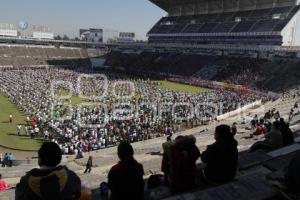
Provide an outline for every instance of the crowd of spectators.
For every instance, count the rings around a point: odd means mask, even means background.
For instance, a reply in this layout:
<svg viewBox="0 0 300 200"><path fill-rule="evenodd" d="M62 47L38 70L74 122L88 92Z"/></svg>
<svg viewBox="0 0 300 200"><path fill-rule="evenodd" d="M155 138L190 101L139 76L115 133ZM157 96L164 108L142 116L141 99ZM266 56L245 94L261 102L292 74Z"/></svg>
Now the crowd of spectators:
<svg viewBox="0 0 300 200"><path fill-rule="evenodd" d="M165 76L177 76L197 78L203 80L212 80L241 85L248 85L252 82L258 80L262 71L260 67L264 61L253 58L223 57L225 56L211 55L188 54L170 53L163 53L143 52L139 54L133 54L114 51L106 55L106 65L120 70L124 70L124 73L128 71L144 73L148 74L150 76L153 74L159 74Z"/></svg>
<svg viewBox="0 0 300 200"><path fill-rule="evenodd" d="M225 184L234 181L237 172L238 160L238 143L234 138L234 134L231 127L223 124L216 127L214 136L215 140L211 145L208 145L205 151L200 152L196 144L196 138L193 136L177 136L173 141L171 136L167 137L167 141L162 144L163 150L162 169L164 181L160 182L161 175L152 175L148 180L148 189L154 188L163 185L168 188L172 194L175 194ZM16 200L37 199L91 199L90 193L86 193L86 189L82 186L80 178L72 171L66 167L59 165L62 157L61 149L56 143L50 142L45 142L38 152L40 168L29 171L26 175L22 177L19 183L16 187ZM102 182L100 185L100 193L104 199L108 198L113 200L126 199L141 200L145 198L145 192L147 189L143 178L144 172L143 165L135 160L133 146L127 141L123 141L118 146L117 151L120 161L109 170L108 177L108 182ZM291 162L286 171L283 183L290 192L298 193L299 181L300 179L298 171L299 163L299 153L295 157ZM0 188L4 190L8 188L7 182L1 180L0 175ZM201 164L196 163L201 158ZM88 163L92 158L90 157Z"/></svg>
<svg viewBox="0 0 300 200"><path fill-rule="evenodd" d="M199 184L197 180L201 180L201 184L224 183L232 181L235 175L237 164L237 143L234 139L229 126L225 125L216 126L215 137L216 142L208 146L206 151L201 154L197 146L195 137L191 136L178 136L173 142L169 136L168 144L163 144L165 152L163 162L168 172L165 172L166 186L168 186L173 193L183 192L190 189L197 187ZM40 168L32 169L22 177L15 191L16 200L49 199L77 199L84 194L80 179L75 173L64 166L59 165L62 158L61 148L55 143L51 142L45 142L38 152ZM134 159L134 151L130 143L123 141L118 146L118 156L120 160L117 164L112 167L108 174L108 182L100 185L106 185L110 191L110 199L115 200L125 199L140 200L144 199L144 178L143 180L144 171L143 166ZM204 164L201 169L197 169L196 162L200 156ZM218 170L220 165L223 166L223 171ZM0 182L2 186L6 182Z"/></svg>
<svg viewBox="0 0 300 200"><path fill-rule="evenodd" d="M251 125L254 130L253 134L251 134L251 137L260 136L265 136L265 141L260 141L254 144L250 149L252 152L260 149L267 150L272 150L280 148L294 143L294 136L292 131L290 128L290 123L293 119L293 117L299 115L300 113L298 109L298 103L297 101L289 113L288 122L287 122L280 116L280 112L274 108L274 109L267 111L260 119L256 114L251 121Z"/></svg>

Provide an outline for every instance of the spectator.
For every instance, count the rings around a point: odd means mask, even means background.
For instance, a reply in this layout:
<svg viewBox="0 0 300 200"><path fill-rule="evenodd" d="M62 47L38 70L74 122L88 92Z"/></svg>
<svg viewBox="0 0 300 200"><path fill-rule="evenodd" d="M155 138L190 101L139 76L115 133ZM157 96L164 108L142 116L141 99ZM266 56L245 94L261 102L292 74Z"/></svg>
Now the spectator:
<svg viewBox="0 0 300 200"><path fill-rule="evenodd" d="M287 188L288 191L298 195L300 194L300 170L299 172L300 166L300 151L297 151L296 155L295 156L291 161L289 165L285 174L285 184Z"/></svg>
<svg viewBox="0 0 300 200"><path fill-rule="evenodd" d="M201 158L203 162L206 166L203 172L203 179L205 183L224 183L232 181L234 178L236 173L238 160L238 155L237 142L234 138L230 130L230 127L226 125L221 125L216 127L215 134L215 143L207 147L207 150L202 153Z"/></svg>
<svg viewBox="0 0 300 200"><path fill-rule="evenodd" d="M4 191L8 189L8 184L3 180L2 179L2 174L0 174L0 191Z"/></svg>
<svg viewBox="0 0 300 200"><path fill-rule="evenodd" d="M92 169L92 164L93 166L92 162L93 164L92 157L93 156L89 156L89 158L86 165L86 169L85 169L84 173L90 173Z"/></svg>
<svg viewBox="0 0 300 200"><path fill-rule="evenodd" d="M291 110L288 117L288 123L291 123L294 117L294 111L292 108Z"/></svg>
<svg viewBox="0 0 300 200"><path fill-rule="evenodd" d="M265 134L266 130L266 128L264 124L264 120L262 118L258 124L257 122L255 133L254 131L253 135L261 135Z"/></svg>
<svg viewBox="0 0 300 200"><path fill-rule="evenodd" d="M166 142L162 144L163 150L163 157L161 166L161 170L164 174L164 185L168 185L169 174L170 170L170 160L172 144L173 144L172 141L171 136L168 136Z"/></svg>
<svg viewBox="0 0 300 200"><path fill-rule="evenodd" d="M255 115L251 121L252 130L253 129L256 127L256 126L258 122L258 117L256 113Z"/></svg>
<svg viewBox="0 0 300 200"><path fill-rule="evenodd" d="M250 152L253 152L260 149L267 150L274 150L279 148L283 146L282 134L280 131L280 125L279 121L274 121L270 132L265 134L265 140L261 142L258 142L254 144L250 147Z"/></svg>
<svg viewBox="0 0 300 200"><path fill-rule="evenodd" d="M75 173L64 166L58 166L61 161L62 156L60 147L55 143L49 142L45 142L41 147L38 152L39 160L38 160L40 168L38 169L33 169L26 174L26 175L22 177L19 184L17 184L16 191L16 200L26 200L41 199L45 200L62 199L67 199L74 200L80 198L81 188L81 182L79 178Z"/></svg>
<svg viewBox="0 0 300 200"><path fill-rule="evenodd" d="M278 110L274 115L274 118L277 122L279 120L280 116L280 114Z"/></svg>
<svg viewBox="0 0 300 200"><path fill-rule="evenodd" d="M9 153L7 157L7 163L8 167L12 167L13 162L14 158L13 154L11 153Z"/></svg>
<svg viewBox="0 0 300 200"><path fill-rule="evenodd" d="M264 118L266 120L270 120L271 118L271 111L269 109L269 111L265 113Z"/></svg>
<svg viewBox="0 0 300 200"><path fill-rule="evenodd" d="M234 137L237 133L237 125L236 127L237 123L235 122L232 124L231 131Z"/></svg>
<svg viewBox="0 0 300 200"><path fill-rule="evenodd" d="M292 108L297 109L298 107L298 102L295 102L294 107Z"/></svg>
<svg viewBox="0 0 300 200"><path fill-rule="evenodd" d="M8 153L4 153L6 154L4 155L1 167L9 166L8 165L8 161L9 157L8 159Z"/></svg>
<svg viewBox="0 0 300 200"><path fill-rule="evenodd" d="M181 192L191 188L195 187L195 176L196 172L195 169L196 161L200 156L200 152L196 145L196 138L193 136L181 136L177 137L173 146L172 146L170 166L170 184L172 192Z"/></svg>
<svg viewBox="0 0 300 200"><path fill-rule="evenodd" d="M108 177L108 186L111 191L111 195L110 200L122 200L126 199L135 200L142 200L144 193L144 184L143 177L144 173L143 166L135 160L133 156L134 152L132 146L126 142L121 142L118 147L118 155L120 160L118 164L114 165L109 172Z"/></svg>
<svg viewBox="0 0 300 200"><path fill-rule="evenodd" d="M282 135L282 140L283 146L286 146L294 143L294 137L293 133L289 127L289 124L285 122L283 118L280 118L280 131Z"/></svg>

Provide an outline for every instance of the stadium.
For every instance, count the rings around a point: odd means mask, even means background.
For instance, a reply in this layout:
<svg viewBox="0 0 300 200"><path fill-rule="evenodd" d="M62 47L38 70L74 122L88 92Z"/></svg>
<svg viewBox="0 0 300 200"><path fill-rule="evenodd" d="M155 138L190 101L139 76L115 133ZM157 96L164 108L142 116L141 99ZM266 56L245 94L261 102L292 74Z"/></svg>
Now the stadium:
<svg viewBox="0 0 300 200"><path fill-rule="evenodd" d="M105 43L96 41L55 39L49 29L43 26L34 26L32 36L21 36L13 26L0 26L0 199L138 199L169 199L299 199L300 179L299 173L300 109L300 1L294 0L149 0L167 13L147 32L148 42L133 42L134 33L124 33L126 40ZM23 21L19 26L25 32L28 25Z"/></svg>

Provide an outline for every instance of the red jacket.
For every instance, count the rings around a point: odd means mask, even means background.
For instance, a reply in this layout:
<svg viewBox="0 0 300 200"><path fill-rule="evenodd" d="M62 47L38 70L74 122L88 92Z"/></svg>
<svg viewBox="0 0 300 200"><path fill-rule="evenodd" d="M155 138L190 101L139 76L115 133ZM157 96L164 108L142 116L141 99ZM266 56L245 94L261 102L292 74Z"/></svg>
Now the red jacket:
<svg viewBox="0 0 300 200"><path fill-rule="evenodd" d="M8 189L8 186L6 182L2 180L0 180L0 191L4 191Z"/></svg>

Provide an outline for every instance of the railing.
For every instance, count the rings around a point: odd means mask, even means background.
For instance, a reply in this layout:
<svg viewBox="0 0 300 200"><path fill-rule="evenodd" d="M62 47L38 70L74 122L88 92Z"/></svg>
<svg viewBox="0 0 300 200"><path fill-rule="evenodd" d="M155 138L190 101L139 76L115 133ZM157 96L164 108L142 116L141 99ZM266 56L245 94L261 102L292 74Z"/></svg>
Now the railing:
<svg viewBox="0 0 300 200"><path fill-rule="evenodd" d="M115 47L120 48L124 47L125 48L139 48L143 49L154 48L160 48L164 49L169 48L174 48L179 50L182 49L207 49L230 50L244 50L253 51L270 52L268 51L275 52L285 52L300 53L300 46L283 46L261 45L247 45L213 44L194 44L172 43L136 43L124 44L118 43L106 44L97 42L93 43L92 42L74 41L52 40L37 40L29 39L9 38L0 36L0 40L7 40L8 43L13 40L24 41L44 42L45 43L49 42L50 44L61 43L78 44L91 45L95 48L104 48L108 47L113 48ZM258 35L262 33L252 33ZM273 32L276 33L278 32Z"/></svg>

